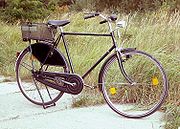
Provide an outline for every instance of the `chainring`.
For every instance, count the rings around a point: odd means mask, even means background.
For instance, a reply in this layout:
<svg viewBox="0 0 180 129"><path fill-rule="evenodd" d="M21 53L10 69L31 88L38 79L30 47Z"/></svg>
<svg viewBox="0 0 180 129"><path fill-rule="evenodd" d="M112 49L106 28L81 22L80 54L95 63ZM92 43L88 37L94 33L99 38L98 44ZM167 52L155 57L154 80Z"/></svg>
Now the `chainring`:
<svg viewBox="0 0 180 129"><path fill-rule="evenodd" d="M71 76L67 78L67 82L69 82L75 85L67 85L67 87L68 91L72 94L78 94L82 91L84 83L83 82L82 78L80 76L76 75L77 76Z"/></svg>

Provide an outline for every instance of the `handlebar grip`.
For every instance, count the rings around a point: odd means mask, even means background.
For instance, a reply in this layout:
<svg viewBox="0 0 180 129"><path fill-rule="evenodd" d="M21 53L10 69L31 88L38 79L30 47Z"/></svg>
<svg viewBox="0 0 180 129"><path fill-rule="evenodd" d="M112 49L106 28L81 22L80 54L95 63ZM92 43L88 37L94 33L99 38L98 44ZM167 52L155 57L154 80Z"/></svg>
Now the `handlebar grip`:
<svg viewBox="0 0 180 129"><path fill-rule="evenodd" d="M84 19L88 19L96 16L92 14L90 15L84 16Z"/></svg>
<svg viewBox="0 0 180 129"><path fill-rule="evenodd" d="M104 20L99 23L101 24L108 22L106 21L108 20Z"/></svg>
<svg viewBox="0 0 180 129"><path fill-rule="evenodd" d="M93 18L91 17L99 16L99 13L97 12L95 13L86 13L89 15L85 16L84 15L84 19Z"/></svg>

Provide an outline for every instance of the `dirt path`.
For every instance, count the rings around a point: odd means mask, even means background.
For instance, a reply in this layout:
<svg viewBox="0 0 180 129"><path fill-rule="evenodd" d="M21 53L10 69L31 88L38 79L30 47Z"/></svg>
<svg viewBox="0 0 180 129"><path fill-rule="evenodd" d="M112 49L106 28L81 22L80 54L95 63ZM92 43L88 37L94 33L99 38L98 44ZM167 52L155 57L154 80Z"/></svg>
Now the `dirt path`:
<svg viewBox="0 0 180 129"><path fill-rule="evenodd" d="M161 120L162 114L158 112L154 113L154 114L147 118L135 120L136 119L128 119L121 117L116 114L106 105L97 107L81 108L75 109L71 109L70 106L72 99L70 95L65 95L58 101L56 106L49 108L45 110L41 107L33 104L26 100L19 90L16 82L6 82L4 83L0 83L0 103L1 101L0 108L0 129L163 129L163 123Z"/></svg>

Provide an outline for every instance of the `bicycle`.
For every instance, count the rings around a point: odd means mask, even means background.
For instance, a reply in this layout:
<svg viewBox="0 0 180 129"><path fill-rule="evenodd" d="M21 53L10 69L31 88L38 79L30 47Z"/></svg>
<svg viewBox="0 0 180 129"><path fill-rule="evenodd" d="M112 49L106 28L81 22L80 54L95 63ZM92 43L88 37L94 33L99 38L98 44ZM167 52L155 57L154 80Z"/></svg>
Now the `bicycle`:
<svg viewBox="0 0 180 129"><path fill-rule="evenodd" d="M98 33L70 32L64 32L63 27L69 24L70 20L50 20L47 24L41 23L25 23L21 26L23 41L29 41L29 46L22 51L19 55L16 62L16 76L18 85L23 95L30 101L35 104L43 106L44 109L51 106L55 106L55 102L61 98L64 93L75 95L80 94L84 86L89 87L93 89L98 88L103 95L105 101L113 111L122 116L130 118L140 118L148 116L158 110L166 98L168 90L168 81L164 70L161 64L152 56L142 51L136 50L136 48L128 48L118 47L116 40L115 33L125 26L125 22L121 21L117 22L117 16L113 15L105 17L105 16L99 13L88 13L83 19L88 19L94 17L100 17L104 20L99 23L102 24L107 23L109 28L109 33L104 34ZM66 35L83 36L98 36L111 37L112 41L112 45L106 53L92 66L81 76L78 74L74 73L73 63L70 56L69 51L65 37ZM98 85L96 86L85 85L83 79L100 63L107 57L106 59L101 67L98 78ZM66 57L56 48L61 40L66 51ZM116 28L112 30L112 23L116 22ZM55 39L55 34L57 33L57 29L60 31L57 37ZM31 40L37 41L32 45ZM134 62L139 62L138 64Z"/></svg>

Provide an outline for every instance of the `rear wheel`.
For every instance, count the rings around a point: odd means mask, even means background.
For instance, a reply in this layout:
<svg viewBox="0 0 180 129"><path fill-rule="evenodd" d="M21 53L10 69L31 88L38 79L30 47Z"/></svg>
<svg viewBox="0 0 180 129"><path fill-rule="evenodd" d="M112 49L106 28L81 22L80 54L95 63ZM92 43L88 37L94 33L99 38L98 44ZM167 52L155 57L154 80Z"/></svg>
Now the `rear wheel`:
<svg viewBox="0 0 180 129"><path fill-rule="evenodd" d="M32 75L32 71L39 70L41 66L41 63L31 54L30 49L26 48L19 56L16 62L16 76L18 84L19 87L23 95L30 101L35 104L40 105L49 105L54 103L58 100L60 99L64 92L59 91L49 87L35 80L35 79ZM68 66L61 67L59 66L52 66L44 65L43 68L44 71L61 72L68 72Z"/></svg>
<svg viewBox="0 0 180 129"><path fill-rule="evenodd" d="M125 52L119 65L118 60L116 53L108 59L103 66L99 78L99 82L101 85L101 89L104 97L107 103L111 108L113 110L117 113L123 116L130 118L139 118L147 116L153 113L160 108L167 94L168 86L166 75L161 65L158 61L148 54L144 52L138 51L133 51L129 52ZM119 66L124 69L125 73L132 82L127 81L128 79L123 76L122 71Z"/></svg>

